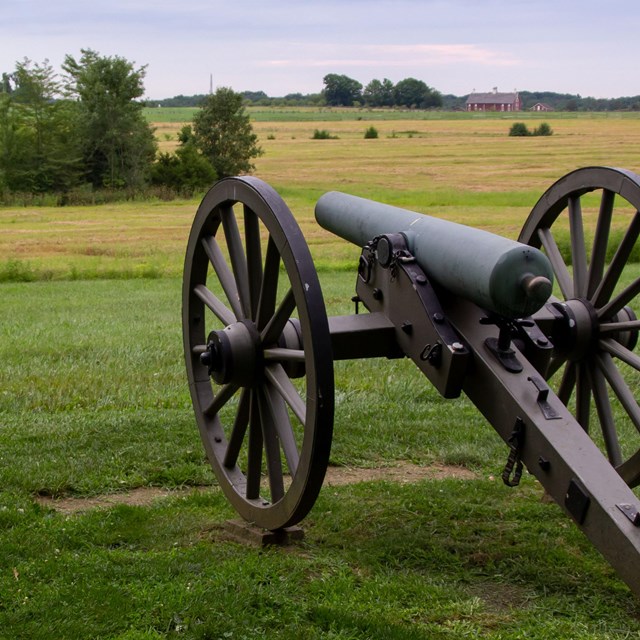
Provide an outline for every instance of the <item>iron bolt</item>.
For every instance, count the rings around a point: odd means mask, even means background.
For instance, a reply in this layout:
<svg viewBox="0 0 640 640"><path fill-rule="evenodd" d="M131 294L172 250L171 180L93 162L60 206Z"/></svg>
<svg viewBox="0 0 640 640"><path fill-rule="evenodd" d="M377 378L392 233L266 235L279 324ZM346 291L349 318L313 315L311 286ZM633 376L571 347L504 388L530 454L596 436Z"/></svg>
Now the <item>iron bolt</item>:
<svg viewBox="0 0 640 640"><path fill-rule="evenodd" d="M411 322L407 321L403 322L401 326L401 330L406 334L409 335L411 334L413 330L413 326Z"/></svg>
<svg viewBox="0 0 640 640"><path fill-rule="evenodd" d="M549 471L551 465L550 461L545 458L541 455L538 459L538 463L540 467L543 471Z"/></svg>

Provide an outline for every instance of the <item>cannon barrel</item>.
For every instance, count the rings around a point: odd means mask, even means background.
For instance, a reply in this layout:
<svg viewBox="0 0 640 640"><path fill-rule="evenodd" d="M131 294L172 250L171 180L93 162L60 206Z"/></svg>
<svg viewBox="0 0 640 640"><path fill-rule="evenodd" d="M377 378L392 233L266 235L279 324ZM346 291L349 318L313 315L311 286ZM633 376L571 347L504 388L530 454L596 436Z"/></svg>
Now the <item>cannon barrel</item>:
<svg viewBox="0 0 640 640"><path fill-rule="evenodd" d="M316 219L323 228L361 247L382 234L401 233L406 237L408 247L420 266L431 279L454 294L467 299L485 309L510 318L524 317L533 314L545 304L551 294L553 279L552 268L546 256L536 248L481 230L362 198L334 191L321 196L315 207Z"/></svg>

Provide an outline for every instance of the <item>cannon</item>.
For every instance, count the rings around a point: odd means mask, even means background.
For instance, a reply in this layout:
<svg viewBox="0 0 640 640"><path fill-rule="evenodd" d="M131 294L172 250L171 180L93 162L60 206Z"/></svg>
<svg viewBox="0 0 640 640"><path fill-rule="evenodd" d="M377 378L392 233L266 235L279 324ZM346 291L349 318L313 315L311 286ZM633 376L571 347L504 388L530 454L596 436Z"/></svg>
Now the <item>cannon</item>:
<svg viewBox="0 0 640 640"><path fill-rule="evenodd" d="M525 466L599 550L636 595L640 595L640 503L633 489L640 484L640 407L635 397L640 357L634 353L640 324L632 307L640 290L640 276L630 262L640 231L640 177L622 169L588 166L565 175L545 192L527 217L517 242L476 229L337 192L325 193L315 205L319 225L359 246L354 315L327 317L318 276L302 232L282 198L265 182L250 176L222 179L206 194L196 213L187 246L183 283L183 335L187 373L195 416L206 452L222 490L242 518L274 532L298 523L311 509L321 488L329 460L334 420L334 360L409 357L445 399L465 394L508 445L503 481L516 486Z"/></svg>

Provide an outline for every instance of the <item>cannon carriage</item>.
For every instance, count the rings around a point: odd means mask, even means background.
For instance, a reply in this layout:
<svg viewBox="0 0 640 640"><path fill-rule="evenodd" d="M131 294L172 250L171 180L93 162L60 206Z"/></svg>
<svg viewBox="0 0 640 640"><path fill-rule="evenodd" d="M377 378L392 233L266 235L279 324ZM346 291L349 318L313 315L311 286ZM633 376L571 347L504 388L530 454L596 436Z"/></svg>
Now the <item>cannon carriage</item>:
<svg viewBox="0 0 640 640"><path fill-rule="evenodd" d="M633 310L640 283L629 262L640 232L640 177L620 169L594 167L576 170L552 185L533 208L516 242L493 234L340 193L325 193L315 207L320 225L360 247L355 302L367 312L328 318L320 285L305 239L286 204L270 186L255 177L226 178L207 193L196 214L187 247L183 285L183 332L187 372L196 419L207 454L223 492L241 516L260 527L275 531L302 521L317 499L328 464L333 432L334 396L333 361L342 359L409 357L446 399L465 393L508 445L508 459L502 479L513 486L525 466L590 539L636 594L640 595L640 502L632 489L640 484L640 408L634 394L640 359L634 352L640 325ZM593 240L586 242L582 209L597 208L597 220Z"/></svg>

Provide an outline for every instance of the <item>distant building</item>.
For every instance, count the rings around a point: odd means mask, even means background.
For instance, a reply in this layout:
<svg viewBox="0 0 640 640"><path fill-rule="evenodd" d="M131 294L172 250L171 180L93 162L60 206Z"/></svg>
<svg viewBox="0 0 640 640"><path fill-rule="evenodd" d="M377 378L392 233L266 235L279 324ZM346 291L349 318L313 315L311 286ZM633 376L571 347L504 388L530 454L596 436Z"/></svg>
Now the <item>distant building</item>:
<svg viewBox="0 0 640 640"><path fill-rule="evenodd" d="M492 93L474 93L470 94L466 101L466 111L490 111L509 112L521 110L521 101L518 92L508 93L499 93L496 87Z"/></svg>
<svg viewBox="0 0 640 640"><path fill-rule="evenodd" d="M551 111L555 110L550 105L543 103L539 102L534 105L531 109L533 111L544 112Z"/></svg>

